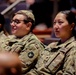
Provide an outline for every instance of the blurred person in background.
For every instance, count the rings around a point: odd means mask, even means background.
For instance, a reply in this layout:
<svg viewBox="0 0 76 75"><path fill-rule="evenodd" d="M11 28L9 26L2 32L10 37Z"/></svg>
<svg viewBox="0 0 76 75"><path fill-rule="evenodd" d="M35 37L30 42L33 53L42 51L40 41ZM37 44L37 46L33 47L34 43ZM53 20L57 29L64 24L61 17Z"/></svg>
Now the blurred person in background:
<svg viewBox="0 0 76 75"><path fill-rule="evenodd" d="M28 10L30 6L35 3L35 0L25 0L26 6Z"/></svg>
<svg viewBox="0 0 76 75"><path fill-rule="evenodd" d="M13 53L5 52L0 52L0 75L21 75L21 70L22 72L21 67L21 63L19 58L17 54Z"/></svg>
<svg viewBox="0 0 76 75"><path fill-rule="evenodd" d="M75 13L76 15L76 0L70 0L71 7L71 11Z"/></svg>

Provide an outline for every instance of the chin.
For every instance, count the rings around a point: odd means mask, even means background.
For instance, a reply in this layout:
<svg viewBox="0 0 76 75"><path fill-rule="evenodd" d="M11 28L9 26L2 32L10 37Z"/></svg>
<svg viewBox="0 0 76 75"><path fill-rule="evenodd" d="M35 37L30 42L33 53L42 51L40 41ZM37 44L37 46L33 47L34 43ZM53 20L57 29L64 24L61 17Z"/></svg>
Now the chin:
<svg viewBox="0 0 76 75"><path fill-rule="evenodd" d="M57 34L54 35L58 38L61 37Z"/></svg>
<svg viewBox="0 0 76 75"><path fill-rule="evenodd" d="M14 34L14 32L12 32L10 33Z"/></svg>
<svg viewBox="0 0 76 75"><path fill-rule="evenodd" d="M10 32L15 33L16 33L16 30L13 30Z"/></svg>

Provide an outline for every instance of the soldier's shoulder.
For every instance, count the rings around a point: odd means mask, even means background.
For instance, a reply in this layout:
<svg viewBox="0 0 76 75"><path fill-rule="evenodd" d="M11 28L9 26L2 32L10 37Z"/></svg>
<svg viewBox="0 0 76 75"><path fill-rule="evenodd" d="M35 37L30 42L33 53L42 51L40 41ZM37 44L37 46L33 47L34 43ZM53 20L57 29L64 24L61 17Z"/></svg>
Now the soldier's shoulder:
<svg viewBox="0 0 76 75"><path fill-rule="evenodd" d="M53 42L51 43L47 46L46 45L45 50L49 51L53 50L51 49L56 47L58 42Z"/></svg>
<svg viewBox="0 0 76 75"><path fill-rule="evenodd" d="M38 37L34 34L32 33L30 33L31 37L31 39L34 39L39 41Z"/></svg>
<svg viewBox="0 0 76 75"><path fill-rule="evenodd" d="M46 47L51 48L52 48L56 46L58 42L53 42L51 43Z"/></svg>
<svg viewBox="0 0 76 75"><path fill-rule="evenodd" d="M71 52L73 55L76 54L76 41L75 41L71 43L71 46L69 44L69 47L72 47L71 50Z"/></svg>
<svg viewBox="0 0 76 75"><path fill-rule="evenodd" d="M73 45L75 48L76 46L76 41L74 41L70 44Z"/></svg>
<svg viewBox="0 0 76 75"><path fill-rule="evenodd" d="M27 37L29 43L36 43L41 44L42 43L38 38L37 36L32 33L30 33Z"/></svg>

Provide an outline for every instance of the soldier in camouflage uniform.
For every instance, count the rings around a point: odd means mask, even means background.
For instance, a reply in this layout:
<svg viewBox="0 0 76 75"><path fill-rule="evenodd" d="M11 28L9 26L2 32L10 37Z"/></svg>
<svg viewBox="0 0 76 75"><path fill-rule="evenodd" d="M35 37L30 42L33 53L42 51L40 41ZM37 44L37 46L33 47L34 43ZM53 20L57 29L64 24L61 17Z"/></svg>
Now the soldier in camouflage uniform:
<svg viewBox="0 0 76 75"><path fill-rule="evenodd" d="M16 36L14 38L6 39L6 42L5 42L1 45L2 49L2 51L12 52L16 52L19 56L20 59L22 63L22 70L23 72L21 73L26 74L26 72L27 72L32 68L33 68L36 63L37 59L38 59L39 53L40 51L44 50L44 44L41 42L40 41L32 32L32 30L34 26L35 20L34 16L31 11L25 10L21 10L17 12L16 12L13 17L11 21L11 33Z"/></svg>
<svg viewBox="0 0 76 75"><path fill-rule="evenodd" d="M75 31L76 33L75 28L76 22L75 15L74 13L68 10L64 10L66 11L62 11L57 14L55 18L53 23L53 27L56 37L60 38L60 41L56 42L54 42L48 45L42 53L40 53L40 58L39 58L37 63L34 69L33 69L25 75L76 75L76 50L75 35L76 37Z"/></svg>

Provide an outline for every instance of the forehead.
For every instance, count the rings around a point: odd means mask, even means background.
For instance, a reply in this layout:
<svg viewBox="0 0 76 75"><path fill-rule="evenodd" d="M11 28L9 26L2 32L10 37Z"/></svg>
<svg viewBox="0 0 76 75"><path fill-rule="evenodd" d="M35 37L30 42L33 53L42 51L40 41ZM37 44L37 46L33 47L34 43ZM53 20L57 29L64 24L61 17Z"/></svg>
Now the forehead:
<svg viewBox="0 0 76 75"><path fill-rule="evenodd" d="M56 19L66 19L66 15L62 13L58 13L55 18Z"/></svg>
<svg viewBox="0 0 76 75"><path fill-rule="evenodd" d="M16 14L13 18L13 19L17 19L22 20L20 19L25 19L25 17L27 17L22 14Z"/></svg>

